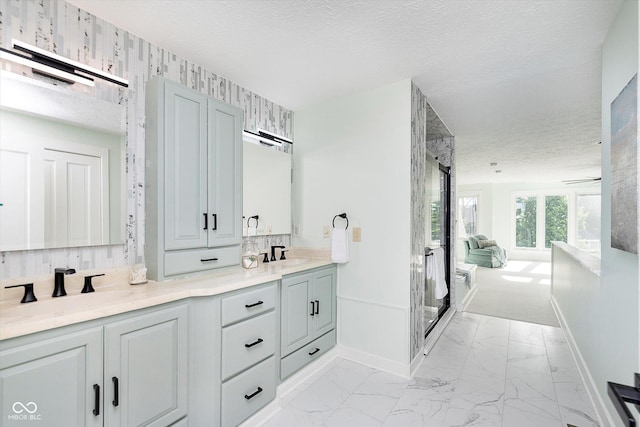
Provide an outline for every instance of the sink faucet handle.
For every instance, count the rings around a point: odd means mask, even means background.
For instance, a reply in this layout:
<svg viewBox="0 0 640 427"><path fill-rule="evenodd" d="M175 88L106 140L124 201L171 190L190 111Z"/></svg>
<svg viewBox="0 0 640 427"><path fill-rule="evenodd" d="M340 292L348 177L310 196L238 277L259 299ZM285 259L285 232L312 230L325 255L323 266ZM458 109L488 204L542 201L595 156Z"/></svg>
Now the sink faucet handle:
<svg viewBox="0 0 640 427"><path fill-rule="evenodd" d="M11 288L24 287L24 292L25 290L22 300L19 302L23 303L27 303L37 301L37 299L34 293L33 288L33 283L29 283L27 284L13 285L4 287L7 289Z"/></svg>
<svg viewBox="0 0 640 427"><path fill-rule="evenodd" d="M92 285L92 278L95 277L103 276L106 274L94 274L96 275L92 275L86 276L84 278L84 286L81 292L82 293L87 293L94 292L95 290Z"/></svg>
<svg viewBox="0 0 640 427"><path fill-rule="evenodd" d="M281 252L280 260L286 260L285 255L285 253L289 250L282 249Z"/></svg>
<svg viewBox="0 0 640 427"><path fill-rule="evenodd" d="M72 268L64 267L66 268L55 268L54 271L57 274L63 274L67 275L76 273L76 270Z"/></svg>
<svg viewBox="0 0 640 427"><path fill-rule="evenodd" d="M268 263L269 261L269 256L268 252L262 252L264 253L260 253L260 255L264 255L263 262L264 263Z"/></svg>

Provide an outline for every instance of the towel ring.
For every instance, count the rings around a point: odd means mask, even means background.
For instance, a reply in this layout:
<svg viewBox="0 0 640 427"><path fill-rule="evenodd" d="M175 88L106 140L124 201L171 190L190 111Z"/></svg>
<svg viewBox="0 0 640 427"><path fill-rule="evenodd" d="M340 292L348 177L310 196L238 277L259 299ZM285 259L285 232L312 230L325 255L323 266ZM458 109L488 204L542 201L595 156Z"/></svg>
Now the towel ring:
<svg viewBox="0 0 640 427"><path fill-rule="evenodd" d="M349 225L349 221L346 213L342 213L334 216L332 223L332 227L335 228L335 219L338 217L342 218L346 220L346 225L345 229L347 229Z"/></svg>
<svg viewBox="0 0 640 427"><path fill-rule="evenodd" d="M258 227L259 219L259 215L255 215L250 217L247 219L247 227L250 228L250 221L251 219L255 219L256 221L256 228Z"/></svg>

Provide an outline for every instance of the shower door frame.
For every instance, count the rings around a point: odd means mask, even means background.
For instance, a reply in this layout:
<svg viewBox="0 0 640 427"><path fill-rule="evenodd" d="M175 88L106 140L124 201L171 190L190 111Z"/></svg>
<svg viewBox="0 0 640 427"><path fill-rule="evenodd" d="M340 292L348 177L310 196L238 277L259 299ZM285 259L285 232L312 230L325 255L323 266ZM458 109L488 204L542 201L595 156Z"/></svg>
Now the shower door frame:
<svg viewBox="0 0 640 427"><path fill-rule="evenodd" d="M441 216L443 220L441 225L440 246L444 248L445 261L445 279L448 292L444 299L443 304L438 310L438 314L437 318L424 333L425 338L427 337L451 306L451 238L451 168L443 165L436 158L435 161L438 165L439 169L441 200L440 204L441 208ZM442 188L442 181L444 178L444 192Z"/></svg>

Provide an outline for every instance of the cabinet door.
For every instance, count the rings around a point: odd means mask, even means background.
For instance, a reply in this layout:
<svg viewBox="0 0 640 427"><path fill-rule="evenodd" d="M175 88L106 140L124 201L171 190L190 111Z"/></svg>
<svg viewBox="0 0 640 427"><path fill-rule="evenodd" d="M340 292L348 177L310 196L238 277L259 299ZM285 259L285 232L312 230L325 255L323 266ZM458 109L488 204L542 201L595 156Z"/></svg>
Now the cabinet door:
<svg viewBox="0 0 640 427"><path fill-rule="evenodd" d="M290 277L286 277L282 279L281 332L281 358L311 341L312 337L312 322L313 318L311 300L311 285L313 278L313 274L303 274Z"/></svg>
<svg viewBox="0 0 640 427"><path fill-rule="evenodd" d="M206 225L210 225L207 206L207 97L184 87L165 81L164 100L164 123L165 145L164 149L165 191L164 199L165 225L165 250L207 247L208 234Z"/></svg>
<svg viewBox="0 0 640 427"><path fill-rule="evenodd" d="M187 411L187 305L163 309L105 326L105 426L137 426L141 425L166 426L185 416Z"/></svg>
<svg viewBox="0 0 640 427"><path fill-rule="evenodd" d="M312 292L312 296L315 303L316 307L313 323L313 336L317 337L329 331L335 327L336 315L336 298L335 294L336 276L335 268L331 268L313 273Z"/></svg>
<svg viewBox="0 0 640 427"><path fill-rule="evenodd" d="M208 109L209 167L209 189L208 193L209 213L209 247L240 244L242 237L242 143L243 118L242 111L235 107L210 99Z"/></svg>
<svg viewBox="0 0 640 427"><path fill-rule="evenodd" d="M0 393L1 398L0 418L3 426L39 425L56 426L102 426L102 328L95 328L89 330L33 343L0 352ZM97 395L98 407L95 408Z"/></svg>

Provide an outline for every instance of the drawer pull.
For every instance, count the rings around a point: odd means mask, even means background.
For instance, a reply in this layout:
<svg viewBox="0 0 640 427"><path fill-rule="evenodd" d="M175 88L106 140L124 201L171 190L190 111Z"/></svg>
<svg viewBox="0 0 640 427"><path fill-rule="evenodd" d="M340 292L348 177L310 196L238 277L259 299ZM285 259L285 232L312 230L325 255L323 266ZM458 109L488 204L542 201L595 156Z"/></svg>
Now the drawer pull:
<svg viewBox="0 0 640 427"><path fill-rule="evenodd" d="M244 395L245 399L249 400L251 399L263 391L264 390L260 387L258 387L256 391L253 393L249 395Z"/></svg>
<svg viewBox="0 0 640 427"><path fill-rule="evenodd" d="M95 399L94 404L93 414L97 417L100 413L100 387L98 384L94 384L93 386Z"/></svg>
<svg viewBox="0 0 640 427"><path fill-rule="evenodd" d="M319 300L315 300L315 314L319 314Z"/></svg>
<svg viewBox="0 0 640 427"><path fill-rule="evenodd" d="M311 303L311 311L310 315L313 316L315 315L315 302L313 301L309 302Z"/></svg>
<svg viewBox="0 0 640 427"><path fill-rule="evenodd" d="M208 228L208 217L207 213L203 213L204 219L204 225L203 230L207 230Z"/></svg>
<svg viewBox="0 0 640 427"><path fill-rule="evenodd" d="M245 346L246 348L250 348L254 346L263 342L264 341L260 338L259 338L254 342L249 344L245 344Z"/></svg>
<svg viewBox="0 0 640 427"><path fill-rule="evenodd" d="M112 379L113 384L114 388L114 398L112 401L112 405L115 407L119 406L119 382L118 378L114 376Z"/></svg>
<svg viewBox="0 0 640 427"><path fill-rule="evenodd" d="M245 308L249 308L257 306L263 304L263 301L259 300L258 302L251 304L245 304Z"/></svg>
<svg viewBox="0 0 640 427"><path fill-rule="evenodd" d="M201 259L201 262L205 262L216 261L219 259L217 258L208 258L206 259Z"/></svg>
<svg viewBox="0 0 640 427"><path fill-rule="evenodd" d="M217 230L217 214L212 214L213 220L214 220L214 224L212 228L213 231Z"/></svg>
<svg viewBox="0 0 640 427"><path fill-rule="evenodd" d="M321 350L318 348L315 349L315 350L309 353L307 353L311 356L315 354Z"/></svg>

